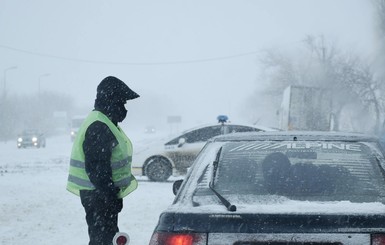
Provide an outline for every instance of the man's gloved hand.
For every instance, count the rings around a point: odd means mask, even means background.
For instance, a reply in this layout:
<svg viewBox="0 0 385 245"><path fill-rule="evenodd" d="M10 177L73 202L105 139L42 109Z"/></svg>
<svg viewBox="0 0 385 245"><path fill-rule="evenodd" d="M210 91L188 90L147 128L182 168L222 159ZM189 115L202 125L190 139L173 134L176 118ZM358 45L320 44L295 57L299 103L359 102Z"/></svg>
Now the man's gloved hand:
<svg viewBox="0 0 385 245"><path fill-rule="evenodd" d="M120 198L116 198L111 207L114 208L112 209L116 211L116 213L122 212L121 211L123 207L123 200Z"/></svg>
<svg viewBox="0 0 385 245"><path fill-rule="evenodd" d="M120 190L118 187L114 187L114 188L103 190L99 190L99 192L101 200L111 211L116 211L114 212L118 213L122 210L123 206L123 202L121 198L118 198L118 194Z"/></svg>

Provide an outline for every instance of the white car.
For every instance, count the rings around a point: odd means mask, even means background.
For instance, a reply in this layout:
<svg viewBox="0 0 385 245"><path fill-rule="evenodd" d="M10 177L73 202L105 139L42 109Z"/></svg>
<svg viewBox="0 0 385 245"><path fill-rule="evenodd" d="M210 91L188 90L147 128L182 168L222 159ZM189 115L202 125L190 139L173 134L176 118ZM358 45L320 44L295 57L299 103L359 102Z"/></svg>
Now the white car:
<svg viewBox="0 0 385 245"><path fill-rule="evenodd" d="M271 128L252 125L244 125L221 122L217 124L202 126L188 130L170 140L146 146L145 149L140 149L136 152L134 151L132 166L132 171L135 176L147 176L150 181L165 181L172 175L176 176L186 174L188 168L191 166L197 155L203 147L207 140L217 135L239 132L277 131Z"/></svg>

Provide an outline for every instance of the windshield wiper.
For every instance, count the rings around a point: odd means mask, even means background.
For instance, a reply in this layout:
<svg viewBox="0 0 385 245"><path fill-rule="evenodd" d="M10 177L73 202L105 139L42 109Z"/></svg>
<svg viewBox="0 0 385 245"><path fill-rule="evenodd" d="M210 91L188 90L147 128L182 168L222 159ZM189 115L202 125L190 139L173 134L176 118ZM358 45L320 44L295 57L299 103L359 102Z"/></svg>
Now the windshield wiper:
<svg viewBox="0 0 385 245"><path fill-rule="evenodd" d="M213 192L220 200L222 203L222 204L226 206L227 210L232 212L236 211L236 206L231 204L230 202L215 190L213 184L216 174L219 162L220 155L222 150L222 146L219 150L213 163L213 174L210 182L209 183L209 187Z"/></svg>

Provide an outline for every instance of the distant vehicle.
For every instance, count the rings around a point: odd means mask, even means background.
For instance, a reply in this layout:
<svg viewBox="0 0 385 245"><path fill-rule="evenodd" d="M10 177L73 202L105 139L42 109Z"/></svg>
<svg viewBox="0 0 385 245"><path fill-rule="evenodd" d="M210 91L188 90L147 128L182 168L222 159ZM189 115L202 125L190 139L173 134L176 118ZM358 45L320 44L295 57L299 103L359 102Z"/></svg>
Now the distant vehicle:
<svg viewBox="0 0 385 245"><path fill-rule="evenodd" d="M156 129L155 126L147 126L145 129L145 133L150 134L156 133Z"/></svg>
<svg viewBox="0 0 385 245"><path fill-rule="evenodd" d="M279 111L279 121L281 130L298 130L321 131L328 131L332 129L333 120L332 115L332 105L331 92L328 90L314 87L300 86L289 86L284 91L280 110Z"/></svg>
<svg viewBox="0 0 385 245"><path fill-rule="evenodd" d="M185 131L180 135L172 139L165 142L159 142L145 149L134 152L132 167L133 173L135 175L147 176L152 181L165 181L172 175L184 175L208 139L223 134L227 134L237 132L245 132L274 131L273 129L266 127L261 127L253 125L246 125L227 123L227 116L220 116L218 119L218 124L207 125Z"/></svg>
<svg viewBox="0 0 385 245"><path fill-rule="evenodd" d="M17 146L20 150L20 148L34 147L38 148L43 147L43 149L46 145L46 139L44 134L38 130L32 129L28 130L24 130L21 134L18 135L17 140Z"/></svg>
<svg viewBox="0 0 385 245"><path fill-rule="evenodd" d="M55 111L53 112L52 123L52 131L56 134L61 134L68 133L69 127L69 119L66 111Z"/></svg>
<svg viewBox="0 0 385 245"><path fill-rule="evenodd" d="M173 244L208 245L216 244L227 245L312 245L340 245L385 244L385 156L379 145L378 138L360 134L325 132L275 131L277 132L240 133L218 136L208 141L183 180L174 181L173 191L176 196L172 204L160 214L159 220L151 238L150 245Z"/></svg>
<svg viewBox="0 0 385 245"><path fill-rule="evenodd" d="M74 116L71 121L71 129L70 133L71 141L73 142L82 123L86 117L87 116Z"/></svg>

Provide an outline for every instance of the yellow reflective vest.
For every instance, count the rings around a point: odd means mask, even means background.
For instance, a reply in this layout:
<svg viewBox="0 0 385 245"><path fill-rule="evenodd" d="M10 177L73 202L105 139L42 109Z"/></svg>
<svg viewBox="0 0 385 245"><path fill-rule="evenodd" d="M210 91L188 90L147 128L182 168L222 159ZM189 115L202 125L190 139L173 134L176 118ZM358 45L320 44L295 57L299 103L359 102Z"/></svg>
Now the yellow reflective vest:
<svg viewBox="0 0 385 245"><path fill-rule="evenodd" d="M122 198L126 196L137 188L138 183L134 176L131 173L132 151L133 153L132 143L119 126L114 125L109 118L102 113L97 111L92 111L85 120L79 130L76 138L74 142L71 155L69 173L67 185L67 190L79 196L80 194L79 190L94 190L95 186L91 182L85 170L85 158L83 148L83 144L87 128L95 121L100 121L106 124L112 132L119 143L113 149L111 159L112 179L116 187L120 187L120 191L117 197Z"/></svg>

